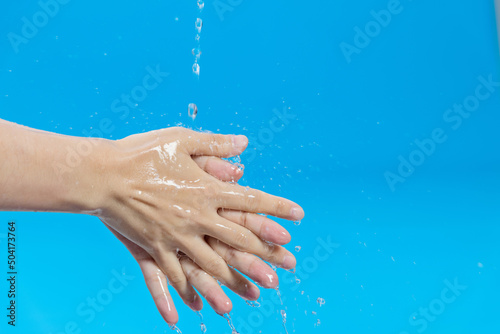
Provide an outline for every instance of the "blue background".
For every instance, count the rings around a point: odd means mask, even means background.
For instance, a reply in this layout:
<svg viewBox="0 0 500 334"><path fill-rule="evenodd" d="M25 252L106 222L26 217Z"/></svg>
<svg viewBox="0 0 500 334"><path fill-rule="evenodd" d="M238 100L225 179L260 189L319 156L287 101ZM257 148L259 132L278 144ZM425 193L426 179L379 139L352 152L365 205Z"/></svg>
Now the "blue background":
<svg viewBox="0 0 500 334"><path fill-rule="evenodd" d="M493 1L401 0L399 12L347 61L340 47L342 42L354 45L355 27L362 29L374 19L371 12L387 9L387 0L353 1L207 1L201 15L194 0L134 1L68 1L27 43L19 44L17 54L8 39L9 32L21 35L24 16L29 20L42 9L36 1L2 1L0 15L0 118L33 127L82 137L90 129L99 130L102 119L109 119L112 127L104 136L112 139L177 124L215 132L246 134L251 140L247 152L241 156L246 169L241 183L295 200L303 206L307 214L300 227L283 221L293 237L289 247L302 246L297 254L301 283L296 286L293 276L279 270L284 306L276 300L274 291L262 291L261 308L251 308L235 296L232 318L240 333L285 333L279 311L286 310L288 333L499 333L499 199L499 87L456 129L442 118L447 109L473 95L481 76L500 82L498 42ZM17 221L18 291L18 326L14 329L6 325L7 281L0 279L1 333L64 333L66 325L73 320L81 333L158 333L171 332L156 310L136 263L126 250L96 218L71 214L2 212L0 218L0 243L4 245L8 219ZM447 136L414 172L391 190L384 173L397 173L400 155L407 160L418 148L413 141L428 138L439 127ZM150 65L170 74L123 118L113 110L112 103L141 83ZM78 305L107 287L115 270L135 277L89 322L76 311ZM428 319L420 314L422 308L439 307L446 281L467 286L454 301ZM181 319L178 325L184 334L200 332L198 317L174 297ZM200 80L192 73L195 21L200 14L204 23L201 35ZM202 311L209 333L231 333L227 323L208 307ZM293 116L278 128L269 124L284 107ZM187 115L187 103L197 103L199 113L194 123ZM0 269L6 273L6 246L0 246ZM335 250L327 254L320 239L335 242ZM317 297L325 298L323 307L316 303Z"/></svg>

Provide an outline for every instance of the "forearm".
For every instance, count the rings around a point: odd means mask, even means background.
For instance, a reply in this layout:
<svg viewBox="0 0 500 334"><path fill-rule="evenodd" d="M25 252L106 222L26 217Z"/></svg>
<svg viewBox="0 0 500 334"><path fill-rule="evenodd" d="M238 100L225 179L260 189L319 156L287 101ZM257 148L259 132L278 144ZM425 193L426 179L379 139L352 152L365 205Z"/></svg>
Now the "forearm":
<svg viewBox="0 0 500 334"><path fill-rule="evenodd" d="M102 190L106 180L105 177L106 149L111 146L111 142L106 140L66 136L48 132L37 130L0 120L0 210L21 211L87 212L99 209L98 204L103 194Z"/></svg>

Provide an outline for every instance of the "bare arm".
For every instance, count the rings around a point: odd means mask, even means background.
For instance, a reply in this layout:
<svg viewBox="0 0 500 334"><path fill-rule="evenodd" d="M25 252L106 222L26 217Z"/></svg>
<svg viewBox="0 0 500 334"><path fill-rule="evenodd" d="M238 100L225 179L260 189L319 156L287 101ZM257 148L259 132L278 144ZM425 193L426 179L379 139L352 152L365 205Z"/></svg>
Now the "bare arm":
<svg viewBox="0 0 500 334"><path fill-rule="evenodd" d="M102 139L73 137L37 130L6 121L0 119L0 210L21 211L48 211L81 213L96 210L102 201L103 185L106 179L104 164L106 157L106 152L112 147L112 142Z"/></svg>

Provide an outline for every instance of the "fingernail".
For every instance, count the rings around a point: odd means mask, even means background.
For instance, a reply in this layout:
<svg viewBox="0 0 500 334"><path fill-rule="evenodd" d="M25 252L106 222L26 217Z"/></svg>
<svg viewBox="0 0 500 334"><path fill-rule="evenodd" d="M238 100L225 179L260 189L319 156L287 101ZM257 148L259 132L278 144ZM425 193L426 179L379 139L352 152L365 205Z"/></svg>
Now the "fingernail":
<svg viewBox="0 0 500 334"><path fill-rule="evenodd" d="M291 215L293 219L299 220L303 219L304 215L304 212L302 208L298 207L293 207L291 210Z"/></svg>
<svg viewBox="0 0 500 334"><path fill-rule="evenodd" d="M293 256L288 256L288 255L284 257L282 264L284 268L289 269L294 268L296 264L296 262Z"/></svg>
<svg viewBox="0 0 500 334"><path fill-rule="evenodd" d="M236 135L238 136L233 136L233 144L234 148L239 149L237 150L243 151L246 147L248 143L248 139L243 135Z"/></svg>

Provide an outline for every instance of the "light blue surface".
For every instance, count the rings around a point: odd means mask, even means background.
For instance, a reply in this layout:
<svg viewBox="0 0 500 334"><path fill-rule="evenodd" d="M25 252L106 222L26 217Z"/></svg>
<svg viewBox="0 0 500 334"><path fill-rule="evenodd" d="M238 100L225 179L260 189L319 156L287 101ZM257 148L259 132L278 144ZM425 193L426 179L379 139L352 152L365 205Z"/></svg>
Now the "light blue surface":
<svg viewBox="0 0 500 334"><path fill-rule="evenodd" d="M0 14L0 117L29 126L79 136L92 129L105 130L100 124L106 118L113 128L104 135L110 139L177 124L224 133L243 133L251 139L249 149L241 158L246 167L243 184L293 199L303 206L307 214L300 227L283 221L292 234L291 250L298 244L303 248L297 253L301 282L297 287L292 276L279 271L285 306L281 306L274 291L262 292L261 308L253 309L234 296L232 317L239 333L284 333L279 310L286 308L288 333L498 333L500 241L499 121L500 87L496 87L461 124L446 111L455 104L473 101L482 78L500 81L498 42L492 1L402 0L398 8L385 1L207 1L201 15L204 23L201 35L201 73L199 82L192 73L195 18L200 15L194 0L128 2L71 1L61 6L55 16L15 52L8 38L9 31L21 35L24 16L30 20L42 7L35 1L2 2ZM0 235L7 232L8 219L18 222L18 327L6 326L6 239L0 239L0 333L62 333L74 322L78 333L169 333L146 288L138 266L126 250L96 218L65 214L2 212L0 216ZM123 94L129 94L155 66L170 74L124 117L111 106ZM391 189L385 177L386 172L398 173L399 155L408 160L422 158L415 140L430 138L435 130L446 136L414 171ZM350 63L341 50L342 43L355 44L355 27L376 29L372 13L389 8L398 12L350 57ZM199 333L199 319L175 296L182 333ZM209 333L230 333L228 325L207 306L203 312ZM100 294L113 297L94 317L82 303ZM102 292L121 271L134 277L117 293ZM187 115L187 104L198 104L198 116L194 123ZM284 123L276 120L276 109L283 114L283 107L290 114ZM445 289L456 282L465 287L455 292ZM327 302L321 307L315 302L319 296ZM432 309L426 319L423 308ZM481 96L490 92L483 86ZM330 239L331 249L323 245Z"/></svg>

